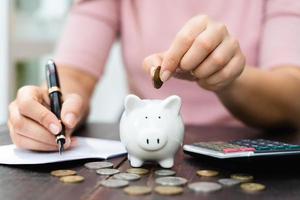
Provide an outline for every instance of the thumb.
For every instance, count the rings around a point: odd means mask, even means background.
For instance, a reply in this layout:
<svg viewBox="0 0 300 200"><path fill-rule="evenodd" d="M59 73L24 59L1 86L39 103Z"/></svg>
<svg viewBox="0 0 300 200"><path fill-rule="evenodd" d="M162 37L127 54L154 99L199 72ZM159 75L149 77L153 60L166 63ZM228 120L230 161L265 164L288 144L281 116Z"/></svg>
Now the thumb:
<svg viewBox="0 0 300 200"><path fill-rule="evenodd" d="M82 116L83 110L83 101L81 96L77 94L70 94L66 96L64 102L62 106L61 117L63 123L70 129L74 128L78 123L80 120Z"/></svg>
<svg viewBox="0 0 300 200"><path fill-rule="evenodd" d="M160 66L161 66L162 60L162 54L153 54L145 58L143 63L143 67L146 72L147 73L151 75L152 78L154 76L154 72L157 67Z"/></svg>

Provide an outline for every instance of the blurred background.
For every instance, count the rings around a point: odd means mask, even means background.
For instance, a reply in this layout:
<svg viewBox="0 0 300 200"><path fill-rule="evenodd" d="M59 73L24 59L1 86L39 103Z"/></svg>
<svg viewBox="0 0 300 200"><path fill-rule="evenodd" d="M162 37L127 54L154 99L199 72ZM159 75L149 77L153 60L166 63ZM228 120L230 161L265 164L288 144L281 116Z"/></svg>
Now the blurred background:
<svg viewBox="0 0 300 200"><path fill-rule="evenodd" d="M65 22L67 18L67 14L73 3L73 0L0 0L0 124L6 123L8 112L7 107L10 101L14 99L16 94L17 89L25 85L40 85L45 79L45 75L44 66L47 60L52 57L55 50L56 44L59 38ZM128 91L126 77L121 57L120 43L116 41L111 51L106 67L105 73L99 82L92 101L92 109L89 117L89 121L114 122L118 120L123 108L123 99Z"/></svg>

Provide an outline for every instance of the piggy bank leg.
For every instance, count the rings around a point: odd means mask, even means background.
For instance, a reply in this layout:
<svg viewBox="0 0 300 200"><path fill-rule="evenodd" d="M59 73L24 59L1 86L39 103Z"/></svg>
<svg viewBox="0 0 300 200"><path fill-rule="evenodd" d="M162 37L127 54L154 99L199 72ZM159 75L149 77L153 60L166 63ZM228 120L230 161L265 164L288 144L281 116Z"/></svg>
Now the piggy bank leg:
<svg viewBox="0 0 300 200"><path fill-rule="evenodd" d="M130 160L130 163L132 167L141 167L143 165L143 161L133 156L128 155L128 159Z"/></svg>
<svg viewBox="0 0 300 200"><path fill-rule="evenodd" d="M160 166L164 168L169 168L173 167L174 163L174 159L173 158L170 158L166 159L159 161Z"/></svg>

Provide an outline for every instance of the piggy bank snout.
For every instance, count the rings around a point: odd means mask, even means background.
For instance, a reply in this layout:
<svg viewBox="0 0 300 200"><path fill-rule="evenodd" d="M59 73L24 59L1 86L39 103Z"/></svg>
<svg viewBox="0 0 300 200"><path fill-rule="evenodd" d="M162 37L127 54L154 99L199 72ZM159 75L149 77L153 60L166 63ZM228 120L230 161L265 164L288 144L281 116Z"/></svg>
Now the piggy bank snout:
<svg viewBox="0 0 300 200"><path fill-rule="evenodd" d="M142 131L138 136L138 145L143 149L147 151L154 151L158 150L162 148L166 145L167 141L167 135L162 132L155 130L150 130L146 131Z"/></svg>

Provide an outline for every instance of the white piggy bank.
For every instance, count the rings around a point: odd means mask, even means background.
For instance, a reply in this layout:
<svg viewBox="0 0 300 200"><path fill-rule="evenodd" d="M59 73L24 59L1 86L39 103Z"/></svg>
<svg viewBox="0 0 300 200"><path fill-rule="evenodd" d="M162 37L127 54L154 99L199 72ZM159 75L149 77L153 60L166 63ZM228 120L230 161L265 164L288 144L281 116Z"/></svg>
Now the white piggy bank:
<svg viewBox="0 0 300 200"><path fill-rule="evenodd" d="M157 161L162 168L171 168L174 164L174 156L180 146L182 145L184 133L184 125L180 114L181 102L180 97L174 95L169 97L164 100L142 100L138 97L134 95L128 95L125 99L124 105L126 106L120 122L120 137L121 141L126 147L128 154L128 158L132 167L141 167L145 161Z"/></svg>

